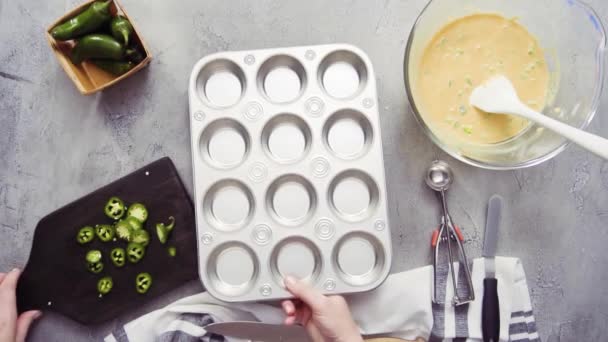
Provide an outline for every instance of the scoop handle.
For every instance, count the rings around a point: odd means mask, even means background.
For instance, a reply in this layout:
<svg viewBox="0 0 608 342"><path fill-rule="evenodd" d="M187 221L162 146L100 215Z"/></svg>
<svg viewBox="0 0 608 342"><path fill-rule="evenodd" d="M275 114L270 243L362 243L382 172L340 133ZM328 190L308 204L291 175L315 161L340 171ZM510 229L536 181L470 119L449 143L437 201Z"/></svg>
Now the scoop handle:
<svg viewBox="0 0 608 342"><path fill-rule="evenodd" d="M598 136L573 127L544 115L525 106L516 113L511 113L522 116L528 119L555 132L602 158L608 160L608 140Z"/></svg>

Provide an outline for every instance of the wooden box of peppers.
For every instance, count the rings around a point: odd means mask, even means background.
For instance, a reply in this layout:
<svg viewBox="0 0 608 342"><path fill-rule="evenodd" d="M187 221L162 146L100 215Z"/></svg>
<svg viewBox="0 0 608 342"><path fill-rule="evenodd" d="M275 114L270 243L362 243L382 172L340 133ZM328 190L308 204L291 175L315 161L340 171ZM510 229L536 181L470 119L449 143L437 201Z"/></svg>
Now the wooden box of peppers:
<svg viewBox="0 0 608 342"><path fill-rule="evenodd" d="M88 95L106 88L132 75L144 67L150 62L151 56L149 52L128 15L116 0L94 0L77 7L51 25L47 31L47 38L55 54L63 68L82 94Z"/></svg>

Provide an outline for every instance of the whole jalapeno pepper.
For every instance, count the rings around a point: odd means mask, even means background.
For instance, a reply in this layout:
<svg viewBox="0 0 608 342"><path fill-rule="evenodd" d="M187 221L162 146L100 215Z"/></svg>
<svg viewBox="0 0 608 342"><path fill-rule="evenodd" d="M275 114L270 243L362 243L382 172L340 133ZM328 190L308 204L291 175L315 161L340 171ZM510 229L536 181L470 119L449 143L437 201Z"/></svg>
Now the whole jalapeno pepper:
<svg viewBox="0 0 608 342"><path fill-rule="evenodd" d="M141 273L136 276L136 291L141 294L145 294L148 291L152 284L152 278L150 274L148 273Z"/></svg>
<svg viewBox="0 0 608 342"><path fill-rule="evenodd" d="M95 2L82 12L74 17L69 19L65 22L53 28L50 33L52 37L60 41L64 41L76 38L88 33L95 31L111 19L110 8L111 0L109 0L104 2L100 1Z"/></svg>
<svg viewBox="0 0 608 342"><path fill-rule="evenodd" d="M103 295L108 293L112 290L113 286L113 281L111 277L107 276L100 279L97 284L97 289L99 293Z"/></svg>
<svg viewBox="0 0 608 342"><path fill-rule="evenodd" d="M86 226L82 228L78 232L77 236L77 240L79 244L85 244L90 242L94 239L95 235L95 232L93 228L94 227Z"/></svg>
<svg viewBox="0 0 608 342"><path fill-rule="evenodd" d="M114 237L115 234L114 227L110 225L104 224L100 225L96 225L95 230L96 228L96 234L99 239L104 242L106 242L111 241Z"/></svg>
<svg viewBox="0 0 608 342"><path fill-rule="evenodd" d="M134 63L130 62L107 60L95 59L97 60L92 60L93 64L105 71L106 71L116 76L119 76L124 74L131 70L135 65Z"/></svg>
<svg viewBox="0 0 608 342"><path fill-rule="evenodd" d="M125 54L125 50L124 46L111 36L104 34L91 34L85 36L78 40L71 52L71 59L74 64L79 64L86 59L99 59L122 60Z"/></svg>
<svg viewBox="0 0 608 342"><path fill-rule="evenodd" d="M125 50L125 57L130 61L136 64L138 64L143 61L145 57L144 53L140 51L140 49L134 47L130 47Z"/></svg>
<svg viewBox="0 0 608 342"><path fill-rule="evenodd" d="M126 211L126 207L123 201L119 198L114 196L109 199L104 208L104 213L110 218L114 220L118 220L124 215Z"/></svg>
<svg viewBox="0 0 608 342"><path fill-rule="evenodd" d="M117 247L119 248L114 248L110 253L110 257L112 261L115 266L120 267L124 266L126 262L126 254L125 249Z"/></svg>
<svg viewBox="0 0 608 342"><path fill-rule="evenodd" d="M110 29L113 37L119 41L126 46L129 44L129 38L133 31L133 27L127 19L122 16L117 16L112 19L110 25Z"/></svg>
<svg viewBox="0 0 608 342"><path fill-rule="evenodd" d="M145 252L145 247L140 244L132 242L128 244L127 249L127 256L128 260L132 263L136 263L140 261L144 256Z"/></svg>

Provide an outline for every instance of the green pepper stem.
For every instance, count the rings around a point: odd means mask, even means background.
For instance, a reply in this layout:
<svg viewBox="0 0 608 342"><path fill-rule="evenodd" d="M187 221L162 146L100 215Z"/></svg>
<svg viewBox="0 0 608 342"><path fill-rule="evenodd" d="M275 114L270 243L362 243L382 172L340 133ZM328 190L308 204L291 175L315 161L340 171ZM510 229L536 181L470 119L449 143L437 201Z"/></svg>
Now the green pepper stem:
<svg viewBox="0 0 608 342"><path fill-rule="evenodd" d="M170 224L168 225L166 225L167 231L169 231L169 232L174 228L175 222L175 218L172 216L169 217Z"/></svg>

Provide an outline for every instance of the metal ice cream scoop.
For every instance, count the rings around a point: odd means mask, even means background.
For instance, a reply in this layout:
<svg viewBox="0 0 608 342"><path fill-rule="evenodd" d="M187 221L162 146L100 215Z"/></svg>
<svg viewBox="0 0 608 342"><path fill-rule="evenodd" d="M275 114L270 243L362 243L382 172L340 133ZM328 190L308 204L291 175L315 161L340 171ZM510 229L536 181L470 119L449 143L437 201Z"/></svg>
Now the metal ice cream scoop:
<svg viewBox="0 0 608 342"><path fill-rule="evenodd" d="M453 180L453 172L447 163L442 161L437 160L432 163L427 172L425 179L426 184L440 195L443 213L441 219L440 227L433 232L432 241L432 247L434 248L433 259L433 302L437 304L445 304L445 302L437 298L437 270L439 254L443 244L447 244L448 258L448 266L450 270L454 292L453 305L459 305L471 302L475 298L468 261L462 243L464 239L459 227L453 223L448 211L446 196L446 192ZM467 290L459 290L457 283L457 276L454 266L454 262L459 263L459 268L465 275ZM452 251L452 244L456 242L457 252Z"/></svg>

